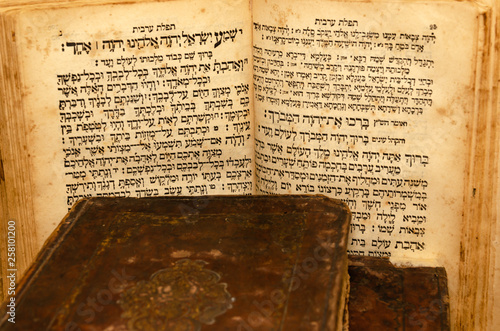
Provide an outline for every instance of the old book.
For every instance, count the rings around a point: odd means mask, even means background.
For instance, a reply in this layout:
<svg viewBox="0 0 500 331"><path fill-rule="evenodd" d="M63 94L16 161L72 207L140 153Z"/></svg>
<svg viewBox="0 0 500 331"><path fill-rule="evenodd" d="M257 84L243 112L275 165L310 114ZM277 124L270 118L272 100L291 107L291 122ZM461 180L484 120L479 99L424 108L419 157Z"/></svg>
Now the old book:
<svg viewBox="0 0 500 331"><path fill-rule="evenodd" d="M450 331L450 312L446 270L441 267L396 267L385 258L350 256L349 263L350 288L348 309L349 315L349 331L375 330L438 331Z"/></svg>
<svg viewBox="0 0 500 331"><path fill-rule="evenodd" d="M498 208L498 65L497 1L394 1L269 0L90 1L72 1L9 1L0 3L0 103L1 156L0 185L2 213L2 273L9 267L7 222L16 223L16 268L20 276L61 218L78 199L90 196L142 197L175 195L192 196L223 194L322 194L344 200L353 212L349 254L389 257L395 263L446 267L449 277L451 323L469 329L489 329L500 315L493 298L500 297L495 281L499 227Z"/></svg>
<svg viewBox="0 0 500 331"><path fill-rule="evenodd" d="M347 266L347 246L350 217L350 211L344 203L321 196L253 196L135 198L91 198L76 205L50 238L18 288L15 324L8 321L8 307L2 307L0 330L209 330L341 330L348 283Z"/></svg>

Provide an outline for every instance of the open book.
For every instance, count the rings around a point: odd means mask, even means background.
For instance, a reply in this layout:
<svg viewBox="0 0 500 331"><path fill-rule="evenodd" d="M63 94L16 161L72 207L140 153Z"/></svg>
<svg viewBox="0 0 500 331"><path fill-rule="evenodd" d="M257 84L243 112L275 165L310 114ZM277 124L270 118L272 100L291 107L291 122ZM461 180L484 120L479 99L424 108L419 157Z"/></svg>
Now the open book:
<svg viewBox="0 0 500 331"><path fill-rule="evenodd" d="M6 2L1 5L1 73L0 102L1 153L2 249L8 246L7 222L16 223L17 270L21 273L71 206L80 198L90 196L146 197L172 195L259 194L323 194L346 201L353 213L349 243L350 254L390 257L395 263L446 267L449 278L452 325L468 329L484 329L498 323L499 313L493 302L498 286L495 281L498 222L498 144L496 3L441 1L394 1L352 2L324 0L246 0L144 2L146 1L90 1ZM2 251L2 270L8 270L7 249Z"/></svg>

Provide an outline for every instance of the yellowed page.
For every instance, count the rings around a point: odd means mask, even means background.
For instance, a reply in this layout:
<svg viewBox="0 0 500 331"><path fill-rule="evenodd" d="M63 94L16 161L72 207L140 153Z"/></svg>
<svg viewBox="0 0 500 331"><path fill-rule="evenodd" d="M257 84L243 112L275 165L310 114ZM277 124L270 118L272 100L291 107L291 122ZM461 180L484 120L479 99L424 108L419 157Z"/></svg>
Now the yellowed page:
<svg viewBox="0 0 500 331"><path fill-rule="evenodd" d="M30 133L28 146L32 170L34 207L40 246L77 199L91 196L147 197L172 195L245 194L253 193L253 131L250 88L251 70L251 44L250 6L248 1L222 1L212 2L190 0L133 4L92 6L23 12L19 15L17 39L23 63L22 74L25 90L25 116Z"/></svg>
<svg viewBox="0 0 500 331"><path fill-rule="evenodd" d="M325 194L346 201L353 213L349 253L371 256L385 256L398 263L445 266L449 276L451 303L457 296L463 207L468 160L470 156L470 139L475 103L475 76L480 38L478 24L479 9L472 3L444 2L435 3L379 2L290 1L256 0L254 17L254 65L256 132L256 163L257 185L260 192Z"/></svg>

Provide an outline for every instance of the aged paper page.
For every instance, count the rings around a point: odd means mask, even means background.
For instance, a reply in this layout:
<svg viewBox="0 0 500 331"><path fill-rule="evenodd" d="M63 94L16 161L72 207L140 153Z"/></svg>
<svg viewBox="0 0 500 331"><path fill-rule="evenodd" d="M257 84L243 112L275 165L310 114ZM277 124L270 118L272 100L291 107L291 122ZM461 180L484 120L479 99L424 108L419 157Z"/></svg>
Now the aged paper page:
<svg viewBox="0 0 500 331"><path fill-rule="evenodd" d="M26 118L30 132L29 149L33 172L34 205L40 245L77 200L89 196L147 197L171 195L246 194L253 193L253 134L250 87L251 73L251 31L249 2L245 1L219 1L215 3L194 0L122 5L106 5L27 12L20 15L18 39L22 49L23 75L26 92Z"/></svg>
<svg viewBox="0 0 500 331"><path fill-rule="evenodd" d="M404 3L400 2L354 3L323 1L266 1L256 0L254 17L254 68L256 127L256 161L257 187L260 192L325 194L346 201L353 213L349 254L389 257L396 262L429 265L445 265L450 279L450 292L453 299L457 293L459 256L464 193L469 153L469 135L474 107L475 79L474 73L478 48L477 9L471 3Z"/></svg>

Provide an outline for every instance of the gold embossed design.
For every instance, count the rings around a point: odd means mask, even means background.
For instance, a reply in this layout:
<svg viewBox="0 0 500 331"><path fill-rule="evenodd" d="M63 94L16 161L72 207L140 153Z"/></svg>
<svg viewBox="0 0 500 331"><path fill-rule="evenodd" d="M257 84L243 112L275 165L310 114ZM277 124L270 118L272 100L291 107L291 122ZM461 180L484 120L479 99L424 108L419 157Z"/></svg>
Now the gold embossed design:
<svg viewBox="0 0 500 331"><path fill-rule="evenodd" d="M213 271L204 269L205 261L184 259L176 262L172 268L163 269L156 272L151 276L149 281L140 281L133 287L124 292L118 302L123 309L122 318L128 319L127 325L129 330L153 330L192 331L201 329L202 324L213 324L216 317L224 313L231 307L232 300L231 295L227 292L225 283L219 283L220 275Z"/></svg>

